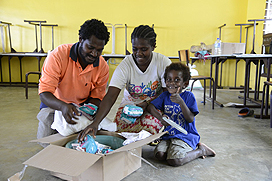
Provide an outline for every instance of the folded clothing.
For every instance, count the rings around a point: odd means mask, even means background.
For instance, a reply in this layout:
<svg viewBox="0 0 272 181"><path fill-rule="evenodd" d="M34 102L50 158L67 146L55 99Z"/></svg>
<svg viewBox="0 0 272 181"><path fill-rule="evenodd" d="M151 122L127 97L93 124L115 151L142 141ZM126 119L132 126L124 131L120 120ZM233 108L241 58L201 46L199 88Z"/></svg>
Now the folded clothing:
<svg viewBox="0 0 272 181"><path fill-rule="evenodd" d="M79 107L80 110L90 115L94 115L97 111L98 107L96 105L89 103L87 104L82 105L84 106Z"/></svg>

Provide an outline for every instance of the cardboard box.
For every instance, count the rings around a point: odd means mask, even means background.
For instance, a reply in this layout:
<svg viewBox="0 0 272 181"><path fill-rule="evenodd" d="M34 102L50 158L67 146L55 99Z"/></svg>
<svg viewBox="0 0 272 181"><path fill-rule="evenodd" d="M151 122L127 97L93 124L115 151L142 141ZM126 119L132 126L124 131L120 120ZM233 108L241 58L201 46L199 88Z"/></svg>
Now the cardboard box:
<svg viewBox="0 0 272 181"><path fill-rule="evenodd" d="M222 56L224 54L244 54L245 52L245 43L226 43L222 42L221 45L221 52ZM212 49L212 53L213 55L215 50L214 45L214 43Z"/></svg>
<svg viewBox="0 0 272 181"><path fill-rule="evenodd" d="M93 154L82 152L64 147L66 143L72 140L76 139L77 135L73 135L66 137L64 137L59 134L52 135L38 140L34 140L30 142L50 143L50 145L45 148L35 155L23 163L23 164L45 170L51 171L52 175L53 175L66 180L74 180L79 181L83 180L106 181L114 181L120 180L127 176L136 170L141 167L141 156L142 146L147 144L162 136L167 132L164 132L151 136L143 140L138 141L121 147L109 153L104 155L100 154ZM138 157L134 156L135 153ZM110 133L111 135L114 133Z"/></svg>

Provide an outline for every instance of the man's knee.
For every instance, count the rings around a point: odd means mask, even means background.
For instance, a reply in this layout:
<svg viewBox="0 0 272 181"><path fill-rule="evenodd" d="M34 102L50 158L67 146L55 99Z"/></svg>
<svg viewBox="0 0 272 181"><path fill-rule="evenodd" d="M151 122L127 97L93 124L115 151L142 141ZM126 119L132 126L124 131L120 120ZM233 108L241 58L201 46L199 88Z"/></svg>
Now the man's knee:
<svg viewBox="0 0 272 181"><path fill-rule="evenodd" d="M39 113L38 112L37 119L40 121L38 122L43 122L47 123L47 122L51 123L52 122L53 124L54 118L54 112L56 111L50 108L42 108Z"/></svg>
<svg viewBox="0 0 272 181"><path fill-rule="evenodd" d="M37 138L39 139L56 133L56 131L52 129L51 130L51 126L54 120L54 110L50 108L44 108L38 113L37 118L39 121L38 129L37 134Z"/></svg>

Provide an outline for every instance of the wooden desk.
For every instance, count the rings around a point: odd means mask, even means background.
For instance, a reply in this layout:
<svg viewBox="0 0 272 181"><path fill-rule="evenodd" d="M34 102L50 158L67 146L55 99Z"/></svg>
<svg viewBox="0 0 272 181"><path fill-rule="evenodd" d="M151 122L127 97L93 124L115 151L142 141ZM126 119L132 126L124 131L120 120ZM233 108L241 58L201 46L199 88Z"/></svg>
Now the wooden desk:
<svg viewBox="0 0 272 181"><path fill-rule="evenodd" d="M124 58L128 55L114 54L105 54L103 55L102 55L106 61L111 58ZM169 59L179 59L179 57L177 56L168 56Z"/></svg>
<svg viewBox="0 0 272 181"><path fill-rule="evenodd" d="M27 57L36 57L38 61L38 71L42 71L40 69L41 64L40 63L42 57L46 57L47 55L47 53L26 52L22 52L20 53L0 53L0 63L1 79L1 83L7 84L10 85L12 84L11 75L11 59L14 57L18 57L20 62L20 83L24 84L23 83L22 78L23 75L22 70L22 58ZM9 76L9 82L7 83L3 82L2 67L2 63L1 61L3 57L8 57ZM102 55L105 59L106 61L111 58L123 58L127 55Z"/></svg>
<svg viewBox="0 0 272 181"><path fill-rule="evenodd" d="M243 107L259 107L261 106L261 102L258 100L259 96L260 79L261 75L261 65L264 64L270 67L270 60L272 57L272 55L270 54L244 54L242 55L236 55L236 59L242 59L244 60L246 64L245 69L245 73L244 92L244 96L239 98L244 98ZM255 85L255 87L254 98L250 98L249 95L249 89L250 71L251 63L254 63L256 66ZM257 104L259 104L257 106L251 105L246 105L246 101L248 100ZM267 76L267 80L269 80L270 72ZM242 106L236 106L238 108Z"/></svg>
<svg viewBox="0 0 272 181"><path fill-rule="evenodd" d="M108 62L109 59L112 58L124 58L128 55L114 54L105 54L103 55L102 55L104 59Z"/></svg>
<svg viewBox="0 0 272 181"><path fill-rule="evenodd" d="M215 89L214 92L215 98L214 96L215 102L215 103L221 107L223 107L223 104L217 101L216 98L216 90L218 87L218 76L219 64L224 62L228 59L233 59L236 57L233 55L209 55L204 57L211 60L210 65L210 77L213 77L213 64L215 64L214 82L215 86L214 85ZM211 86L211 81L210 83L210 88Z"/></svg>
<svg viewBox="0 0 272 181"><path fill-rule="evenodd" d="M169 59L179 59L179 57L177 56L168 56Z"/></svg>
<svg viewBox="0 0 272 181"><path fill-rule="evenodd" d="M193 63L196 62L197 60L201 60L197 57L190 57L191 61L191 65L195 64Z"/></svg>
<svg viewBox="0 0 272 181"><path fill-rule="evenodd" d="M1 81L0 83L4 84L6 86L10 86L12 85L11 74L11 59L14 57L18 57L20 62L20 82L18 82L24 85L20 85L22 86L25 86L23 83L22 78L22 61L21 63L22 58L27 57L36 57L38 61L38 71L41 71L40 68L41 65L40 62L42 58L47 56L47 53L26 52L19 52L17 53L0 53L0 65L1 77ZM2 67L2 63L1 61L3 57L8 57L9 76L9 82L3 82ZM107 62L108 62L109 59L114 58L124 58L128 55L114 54L105 54L103 55L102 55ZM178 57L170 56L169 55L169 59L178 59Z"/></svg>
<svg viewBox="0 0 272 181"><path fill-rule="evenodd" d="M269 60L271 60L272 56L271 54L244 54L240 55L214 55L204 56L211 60L211 70L210 75L212 78L212 65L215 64L215 72L214 79L216 88L218 85L218 66L220 62L225 61L228 59L241 59L245 61L246 62L245 71L244 94L244 98L243 96L244 101L242 106L236 105L238 106L234 106L238 108L241 107L261 107L260 102L257 101L259 91L258 93L260 79L260 67L258 71L258 68L262 61L267 63L265 64L270 64ZM257 72L255 78L256 78L255 83L255 90L257 90L254 94L254 99L250 98L249 97L249 90L250 70L250 65L252 62L256 64L256 70L259 74ZM249 101L259 104L257 105L247 105L246 102L247 100L251 100ZM269 80L269 77L266 78ZM216 96L216 91L215 94Z"/></svg>
<svg viewBox="0 0 272 181"><path fill-rule="evenodd" d="M27 57L36 57L38 61L38 71L40 71L40 62L42 58L47 56L47 53L43 53L29 52L20 52L16 53L1 53L0 56L0 63L1 79L1 83L6 83L4 82L3 82L2 67L2 63L1 61L3 57L8 57L9 74L9 80L8 84L10 85L12 84L11 75L11 67L10 63L12 58L14 57L18 57L20 62L20 83L24 83L22 81L22 64L21 62L22 58Z"/></svg>

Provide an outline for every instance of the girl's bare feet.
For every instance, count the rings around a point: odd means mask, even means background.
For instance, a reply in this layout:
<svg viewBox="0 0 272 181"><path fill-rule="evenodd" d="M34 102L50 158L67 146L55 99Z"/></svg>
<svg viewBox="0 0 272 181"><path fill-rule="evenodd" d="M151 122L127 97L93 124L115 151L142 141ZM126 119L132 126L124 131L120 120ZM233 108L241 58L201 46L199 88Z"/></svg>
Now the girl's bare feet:
<svg viewBox="0 0 272 181"><path fill-rule="evenodd" d="M216 154L216 152L207 146L203 143L198 143L198 149L202 150L202 156L201 156L203 159L207 157L208 156L214 157Z"/></svg>

